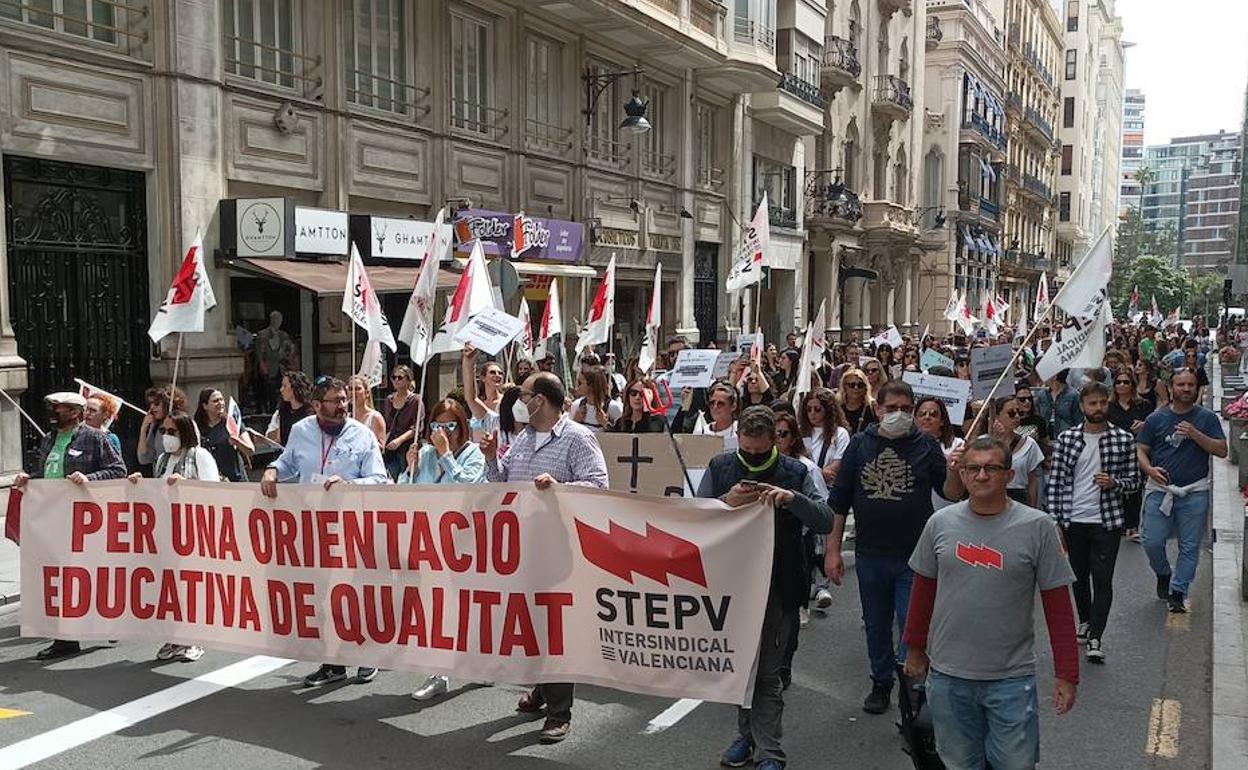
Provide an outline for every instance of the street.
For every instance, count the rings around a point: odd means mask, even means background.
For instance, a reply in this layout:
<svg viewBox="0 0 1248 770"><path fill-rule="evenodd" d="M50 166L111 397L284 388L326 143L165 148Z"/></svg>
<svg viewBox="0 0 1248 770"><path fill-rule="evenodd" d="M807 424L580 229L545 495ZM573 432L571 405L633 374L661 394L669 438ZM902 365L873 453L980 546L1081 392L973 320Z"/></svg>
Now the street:
<svg viewBox="0 0 1248 770"><path fill-rule="evenodd" d="M299 680L312 666L209 651L198 663L155 662L157 644L129 642L94 647L79 657L43 666L32 659L44 641L21 638L13 606L0 609L0 767L94 768L142 766L168 768L311 767L568 768L716 767L719 753L733 737L735 717L730 706L672 701L592 687L579 687L571 736L562 744L548 747L535 742L540 721L513 712L520 686L485 687L453 682L450 696L422 705L408 697L420 677L409 673L382 672L373 683L306 690ZM1211 563L1204 559L1191 595L1192 613L1175 617L1154 597L1152 577L1140 546L1124 540L1117 567L1115 603L1105 639L1107 665L1096 667L1083 663L1077 706L1068 716L1055 717L1048 702L1052 672L1042 620L1037 607L1043 767L1201 769L1210 765ZM786 694L785 741L790 767L909 769L892 717L865 715L860 706L867 689L865 648L852 569L831 610L802 631L793 684ZM213 682L233 674L238 687L221 689ZM245 670L220 671L242 660Z"/></svg>

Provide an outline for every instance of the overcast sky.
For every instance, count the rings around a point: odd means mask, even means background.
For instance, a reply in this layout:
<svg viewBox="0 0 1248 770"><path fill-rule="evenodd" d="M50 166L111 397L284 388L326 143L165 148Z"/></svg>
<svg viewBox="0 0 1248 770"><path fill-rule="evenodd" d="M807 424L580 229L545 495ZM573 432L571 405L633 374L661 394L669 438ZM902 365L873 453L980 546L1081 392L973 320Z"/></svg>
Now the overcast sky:
<svg viewBox="0 0 1248 770"><path fill-rule="evenodd" d="M1248 1L1234 0L1117 0L1116 9L1124 24L1123 41L1135 44L1126 50L1126 87L1142 89L1146 96L1145 143L1150 145L1167 143L1173 137L1238 130L1243 116L1245 83L1248 79Z"/></svg>

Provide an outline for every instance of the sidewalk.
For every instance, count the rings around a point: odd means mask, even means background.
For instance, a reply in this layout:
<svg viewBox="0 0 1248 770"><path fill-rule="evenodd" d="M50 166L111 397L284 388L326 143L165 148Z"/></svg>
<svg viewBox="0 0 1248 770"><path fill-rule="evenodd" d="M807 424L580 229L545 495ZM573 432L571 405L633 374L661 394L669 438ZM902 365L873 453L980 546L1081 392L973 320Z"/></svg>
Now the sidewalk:
<svg viewBox="0 0 1248 770"><path fill-rule="evenodd" d="M1241 585L1245 514L1244 500L1238 488L1238 468L1227 460L1214 458L1213 527L1214 531L1213 556L1213 683L1212 770L1239 770L1248 766L1248 654L1248 605L1241 596ZM1222 391L1220 371L1214 375L1214 409L1220 411ZM1224 421L1223 425L1229 439L1229 424ZM1248 457L1241 457L1239 462L1248 462Z"/></svg>

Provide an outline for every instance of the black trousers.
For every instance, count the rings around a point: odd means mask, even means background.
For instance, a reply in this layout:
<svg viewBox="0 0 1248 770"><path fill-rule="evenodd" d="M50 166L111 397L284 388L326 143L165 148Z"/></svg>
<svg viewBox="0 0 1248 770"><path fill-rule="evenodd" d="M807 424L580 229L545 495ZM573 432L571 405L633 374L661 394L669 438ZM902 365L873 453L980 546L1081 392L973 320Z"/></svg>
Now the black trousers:
<svg viewBox="0 0 1248 770"><path fill-rule="evenodd" d="M1140 526L1140 518L1142 503L1142 492L1137 492L1124 495L1123 500L1124 525L1126 529L1138 530Z"/></svg>
<svg viewBox="0 0 1248 770"><path fill-rule="evenodd" d="M1100 640L1104 631L1112 603L1114 572L1121 538L1120 531L1108 529L1098 524L1072 523L1065 528L1066 542L1070 563L1076 579L1072 589L1080 622L1089 623L1088 637Z"/></svg>

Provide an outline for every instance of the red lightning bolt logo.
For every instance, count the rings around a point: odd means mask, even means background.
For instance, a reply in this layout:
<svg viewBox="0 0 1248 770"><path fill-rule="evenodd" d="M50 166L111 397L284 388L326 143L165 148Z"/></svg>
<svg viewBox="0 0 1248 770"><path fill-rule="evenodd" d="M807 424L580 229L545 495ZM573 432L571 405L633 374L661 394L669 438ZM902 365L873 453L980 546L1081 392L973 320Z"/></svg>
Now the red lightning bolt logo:
<svg viewBox="0 0 1248 770"><path fill-rule="evenodd" d="M1003 570L1003 554L997 550L982 544L978 545L958 542L956 546L956 558L969 566L990 568L998 570Z"/></svg>
<svg viewBox="0 0 1248 770"><path fill-rule="evenodd" d="M707 584L699 547L693 543L647 524L644 537L611 521L608 532L603 532L576 519L575 523L583 554L588 561L607 572L633 584L633 572L667 586L669 575L682 578L705 588Z"/></svg>
<svg viewBox="0 0 1248 770"><path fill-rule="evenodd" d="M185 304L191 300L197 283L197 248L192 247L187 253L176 277L172 285L173 293L171 304L176 305Z"/></svg>

